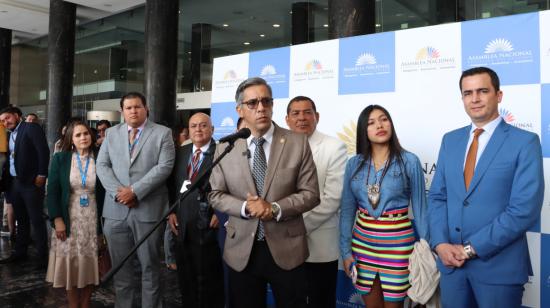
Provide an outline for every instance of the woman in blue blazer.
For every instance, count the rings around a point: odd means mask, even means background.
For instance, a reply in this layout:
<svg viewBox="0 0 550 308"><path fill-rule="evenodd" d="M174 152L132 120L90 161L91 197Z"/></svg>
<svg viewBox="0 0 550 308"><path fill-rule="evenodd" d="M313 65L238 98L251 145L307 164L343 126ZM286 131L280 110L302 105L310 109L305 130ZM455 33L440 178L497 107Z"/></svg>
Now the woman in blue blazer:
<svg viewBox="0 0 550 308"><path fill-rule="evenodd" d="M85 307L89 306L93 285L99 285L98 260L98 236L101 232L100 220L105 192L96 176L95 165L95 159L97 152L95 148L95 136L87 125L79 120L68 125L62 150L53 156L48 180L47 195L47 202L49 215L55 230L52 234L48 268L46 280L53 283L53 287L64 287L67 291L69 307Z"/></svg>

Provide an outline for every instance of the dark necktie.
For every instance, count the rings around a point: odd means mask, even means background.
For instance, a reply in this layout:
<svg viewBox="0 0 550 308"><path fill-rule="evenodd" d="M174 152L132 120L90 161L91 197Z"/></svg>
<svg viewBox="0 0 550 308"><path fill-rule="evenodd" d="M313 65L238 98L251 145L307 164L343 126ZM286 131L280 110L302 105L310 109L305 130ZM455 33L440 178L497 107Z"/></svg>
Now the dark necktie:
<svg viewBox="0 0 550 308"><path fill-rule="evenodd" d="M480 134L484 132L484 130L480 128L474 129L474 137L467 154L464 170L464 179L466 190L468 190L470 184L473 177L475 168L479 141L478 140Z"/></svg>
<svg viewBox="0 0 550 308"><path fill-rule="evenodd" d="M256 146L254 153L253 161L252 174L255 184L258 197L261 196L263 192L264 181L267 169L267 165L265 153L263 147L265 140L262 136L259 138L253 138L252 143L254 143ZM264 240L265 236L263 222L259 219L258 231L257 229L256 238L258 240Z"/></svg>
<svg viewBox="0 0 550 308"><path fill-rule="evenodd" d="M197 176L199 167L200 159L201 154L202 152L200 148L199 148L195 150L194 155L191 162L188 166L187 173L191 181Z"/></svg>

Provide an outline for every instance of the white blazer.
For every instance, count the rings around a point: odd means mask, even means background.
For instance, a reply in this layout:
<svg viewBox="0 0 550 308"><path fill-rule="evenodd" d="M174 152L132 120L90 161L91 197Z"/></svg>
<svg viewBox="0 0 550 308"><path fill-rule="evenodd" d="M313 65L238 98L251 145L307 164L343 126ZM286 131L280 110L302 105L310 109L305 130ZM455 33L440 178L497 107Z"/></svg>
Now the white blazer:
<svg viewBox="0 0 550 308"><path fill-rule="evenodd" d="M347 152L345 144L341 141L337 139L326 135L316 130L308 139L309 143L317 170L321 203L313 209L303 214L303 218L306 225L308 246L310 254L306 262L329 262L337 260L339 257L338 243L339 239L339 208L344 176L345 167L347 160Z"/></svg>

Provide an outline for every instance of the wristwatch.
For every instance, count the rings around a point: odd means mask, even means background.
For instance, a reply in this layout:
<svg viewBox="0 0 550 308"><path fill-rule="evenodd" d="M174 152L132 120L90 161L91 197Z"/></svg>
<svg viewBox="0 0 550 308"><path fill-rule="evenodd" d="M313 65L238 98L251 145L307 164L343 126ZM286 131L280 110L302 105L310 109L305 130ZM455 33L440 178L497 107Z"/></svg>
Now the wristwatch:
<svg viewBox="0 0 550 308"><path fill-rule="evenodd" d="M280 212L280 208L276 203L272 203L271 206L272 213L273 219L277 220L277 218Z"/></svg>
<svg viewBox="0 0 550 308"><path fill-rule="evenodd" d="M466 254L468 258L468 259L472 259L476 257L476 254L471 244L469 243L465 243L465 245L463 247L464 251Z"/></svg>

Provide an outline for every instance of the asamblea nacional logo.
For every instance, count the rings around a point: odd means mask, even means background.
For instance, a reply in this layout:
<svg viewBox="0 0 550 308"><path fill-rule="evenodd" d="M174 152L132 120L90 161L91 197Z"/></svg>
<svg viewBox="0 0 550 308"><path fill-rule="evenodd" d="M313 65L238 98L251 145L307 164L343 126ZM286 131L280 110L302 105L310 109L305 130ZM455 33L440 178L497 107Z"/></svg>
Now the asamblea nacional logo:
<svg viewBox="0 0 550 308"><path fill-rule="evenodd" d="M499 108L499 113L505 122L509 124L518 128L533 132L535 132L534 125L532 122L522 122L516 121L516 119L512 112L504 108Z"/></svg>
<svg viewBox="0 0 550 308"><path fill-rule="evenodd" d="M220 126L223 127L232 127L236 126L233 119L230 117L224 117L221 122Z"/></svg>
<svg viewBox="0 0 550 308"><path fill-rule="evenodd" d="M302 71L298 71L294 73L294 81L317 80L326 79L330 79L334 78L335 74L333 69L329 68L325 68L320 60L316 59L312 59L306 63Z"/></svg>
<svg viewBox="0 0 550 308"><path fill-rule="evenodd" d="M484 49L476 54L469 55L467 59L466 58L468 67L481 66L491 66L515 64L528 63L532 63L534 60L533 51L525 48L524 50L515 48L512 40L502 37L498 37L491 40L486 43Z"/></svg>
<svg viewBox="0 0 550 308"><path fill-rule="evenodd" d="M239 77L235 70L231 69L229 69L224 72L222 80L219 80L215 81L215 84L216 88L220 89L231 88L236 88L237 85L244 80L243 78L239 78Z"/></svg>
<svg viewBox="0 0 550 308"><path fill-rule="evenodd" d="M261 77L267 81L270 85L281 83L285 83L287 78L287 75L279 73L278 72L274 64L267 64L262 67L262 68L260 72L260 77Z"/></svg>
<svg viewBox="0 0 550 308"><path fill-rule="evenodd" d="M343 77L350 78L348 77L364 76L375 75L390 74L391 70L391 65L388 63L379 63L374 53L368 52L363 52L356 58L354 66L344 67L343 70Z"/></svg>
<svg viewBox="0 0 550 308"><path fill-rule="evenodd" d="M407 60L401 61L401 70L404 72L414 72L435 70L454 69L456 66L456 61L455 57L447 57L443 55L440 50L435 47L429 45L419 49L416 53L414 59Z"/></svg>
<svg viewBox="0 0 550 308"><path fill-rule="evenodd" d="M364 304L360 294L357 292L353 292L349 297L347 301L345 301L337 299L337 306L340 307L359 308L365 307L364 306Z"/></svg>

